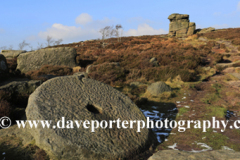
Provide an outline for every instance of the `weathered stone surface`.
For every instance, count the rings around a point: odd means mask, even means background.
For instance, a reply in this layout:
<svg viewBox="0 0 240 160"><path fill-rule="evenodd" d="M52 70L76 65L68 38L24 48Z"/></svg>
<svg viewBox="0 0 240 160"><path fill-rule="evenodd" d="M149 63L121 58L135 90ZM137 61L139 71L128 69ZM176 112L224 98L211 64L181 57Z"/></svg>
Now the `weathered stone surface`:
<svg viewBox="0 0 240 160"><path fill-rule="evenodd" d="M189 25L189 26L188 30L187 35L191 35L194 34L196 28L196 24L194 22L190 22Z"/></svg>
<svg viewBox="0 0 240 160"><path fill-rule="evenodd" d="M153 66L159 66L157 59L154 57L152 58L151 58L149 62L153 64Z"/></svg>
<svg viewBox="0 0 240 160"><path fill-rule="evenodd" d="M173 14L172 14L167 18L170 20L169 31L169 36L173 36L180 37L193 34L196 26L195 27L195 23L191 22L189 22L189 15L185 14L181 14L175 13Z"/></svg>
<svg viewBox="0 0 240 160"><path fill-rule="evenodd" d="M3 73L7 73L8 71L8 69L5 56L1 54L0 55L0 74Z"/></svg>
<svg viewBox="0 0 240 160"><path fill-rule="evenodd" d="M2 54L7 58L14 58L19 56L20 54L25 53L27 52L24 50L2 50L1 53Z"/></svg>
<svg viewBox="0 0 240 160"><path fill-rule="evenodd" d="M37 87L41 85L42 82L39 80L31 80L29 81L14 81L9 83L2 86L0 86L0 90L2 90L6 91L13 96L24 95L29 95L33 92L34 92Z"/></svg>
<svg viewBox="0 0 240 160"><path fill-rule="evenodd" d="M205 28L198 30L198 33L206 33L215 31L215 28L211 27L207 28Z"/></svg>
<svg viewBox="0 0 240 160"><path fill-rule="evenodd" d="M159 96L161 93L171 91L171 87L166 84L163 82L159 81L159 82L152 83L152 84L148 86L147 91L149 93L153 96Z"/></svg>
<svg viewBox="0 0 240 160"><path fill-rule="evenodd" d="M52 120L52 124L56 125L58 120L61 120L64 116L66 121L69 120L96 120L100 122L103 120L109 121L110 120L142 120L146 121L145 117L138 107L127 97L110 86L92 79L85 78L83 75L77 74L78 75L60 77L54 78L47 81L35 90L35 92L30 95L27 108L26 109L26 115L28 120ZM133 129L118 129L115 123L112 124L112 129L107 128L105 129L99 128L94 130L96 131L91 133L91 128L86 129L81 126L79 129L74 123L74 129L56 129L48 129L44 128L30 129L29 131L36 141L37 145L45 150L49 154L51 158L60 159L109 159L128 158L145 150L156 140L156 138L151 131L145 128L140 131L142 132L136 132L137 126L133 124Z"/></svg>
<svg viewBox="0 0 240 160"><path fill-rule="evenodd" d="M26 54L21 54L18 56L17 63L18 64L17 69L18 69L23 73L25 73L32 70L36 70L40 69L43 65L55 65L62 66L75 67L76 65L75 59L76 57L76 50L75 48L65 47L60 47L58 48L52 48L42 49L30 52L24 53Z"/></svg>
<svg viewBox="0 0 240 160"><path fill-rule="evenodd" d="M154 154L147 160L158 160L162 159L173 160L202 160L200 159L209 160L215 160L219 159L224 160L231 160L229 159L235 160L239 159L240 155L240 152L238 152L227 150L218 150L202 152L198 153L188 152L176 150L161 150L163 151L159 151Z"/></svg>
<svg viewBox="0 0 240 160"><path fill-rule="evenodd" d="M87 75L88 74L92 72L92 68L97 67L105 67L106 65L110 65L119 66L120 68L120 64L117 62L112 62L110 63L105 63L97 65L89 65L86 70Z"/></svg>
<svg viewBox="0 0 240 160"><path fill-rule="evenodd" d="M4 56L5 55L0 54L0 81L4 80L7 76L9 70L8 69L6 59Z"/></svg>
<svg viewBox="0 0 240 160"><path fill-rule="evenodd" d="M184 19L188 20L189 19L189 15L185 14L182 14L174 13L172 14L167 18L171 21Z"/></svg>

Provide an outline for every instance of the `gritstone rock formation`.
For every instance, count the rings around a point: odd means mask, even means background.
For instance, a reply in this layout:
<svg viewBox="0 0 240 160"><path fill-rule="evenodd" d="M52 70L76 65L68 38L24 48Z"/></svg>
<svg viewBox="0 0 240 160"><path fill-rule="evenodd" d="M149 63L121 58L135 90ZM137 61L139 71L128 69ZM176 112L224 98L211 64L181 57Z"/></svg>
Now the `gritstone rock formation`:
<svg viewBox="0 0 240 160"><path fill-rule="evenodd" d="M194 34L194 32L196 28L196 26L194 22L189 22L189 15L185 14L181 14L175 13L173 14L172 14L167 18L170 20L169 31L169 36L173 36L180 37L188 35L190 35Z"/></svg>
<svg viewBox="0 0 240 160"><path fill-rule="evenodd" d="M2 54L8 59L9 58L14 58L19 56L20 54L25 53L27 52L24 50L2 50L1 53Z"/></svg>
<svg viewBox="0 0 240 160"><path fill-rule="evenodd" d="M18 69L23 73L25 73L29 71L36 70L40 69L43 65L52 65L74 67L76 66L75 57L76 59L76 50L75 48L65 47L61 47L57 48L50 48L42 49L34 51L23 53L25 54L20 54L17 59L17 69Z"/></svg>

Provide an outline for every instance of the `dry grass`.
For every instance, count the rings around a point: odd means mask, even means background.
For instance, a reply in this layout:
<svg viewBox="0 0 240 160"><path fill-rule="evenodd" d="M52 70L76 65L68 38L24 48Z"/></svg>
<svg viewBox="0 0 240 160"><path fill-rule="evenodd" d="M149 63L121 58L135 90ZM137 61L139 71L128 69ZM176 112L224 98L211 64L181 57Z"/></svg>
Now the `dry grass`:
<svg viewBox="0 0 240 160"><path fill-rule="evenodd" d="M6 100L0 100L0 117L7 116L8 117L12 117L13 108L10 103Z"/></svg>
<svg viewBox="0 0 240 160"><path fill-rule="evenodd" d="M27 76L31 78L31 79L38 80L38 79L41 80L45 80L45 78L40 76L45 75L52 75L59 76L68 75L72 75L73 73L73 69L69 67L65 66L57 66L46 65L42 66L39 70L31 71L27 72L26 75Z"/></svg>

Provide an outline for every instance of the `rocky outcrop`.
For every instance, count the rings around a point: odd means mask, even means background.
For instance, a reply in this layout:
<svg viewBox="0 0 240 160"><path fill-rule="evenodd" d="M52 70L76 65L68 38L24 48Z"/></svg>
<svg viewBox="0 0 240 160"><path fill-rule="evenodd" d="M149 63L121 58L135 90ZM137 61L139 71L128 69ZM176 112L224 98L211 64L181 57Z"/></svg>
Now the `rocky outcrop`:
<svg viewBox="0 0 240 160"><path fill-rule="evenodd" d="M28 105L26 109L26 115L28 120L52 120L52 124L57 125L58 120L62 120L59 126L63 127L64 124L66 128L60 128L48 129L40 127L36 129L30 129L29 131L36 141L36 145L45 150L52 159L69 159L69 157L76 159L87 159L91 160L98 159L120 159L129 158L145 150L149 149L150 145L157 141L156 138L152 132L146 128L142 128L141 132L137 132L137 125L133 125L133 129L128 129L118 128L114 122L110 128L110 122L105 129L97 128L92 133L91 125L86 122L85 125L89 127L88 129L83 127L83 121L87 120L91 123L96 120L100 123L103 119L107 121L120 119L121 121L140 120L146 121L145 117L138 107L126 96L110 86L89 78L85 78L83 74L75 74L77 75L53 78L45 82L32 93L29 98ZM69 120L73 121L74 129L71 128L70 122L65 122ZM76 121L80 124L80 120L83 120L79 128L77 128ZM66 118L64 123L62 117Z"/></svg>
<svg viewBox="0 0 240 160"><path fill-rule="evenodd" d="M153 96L158 96L163 93L166 92L167 92L171 91L171 87L164 83L165 82L158 81L160 82L151 83L153 84L149 85L146 92L151 94Z"/></svg>
<svg viewBox="0 0 240 160"><path fill-rule="evenodd" d="M0 81L4 80L7 76L8 72L9 72L6 60L7 59L3 56L5 55L0 54Z"/></svg>
<svg viewBox="0 0 240 160"><path fill-rule="evenodd" d="M194 34L194 33L196 26L194 22L189 22L189 15L185 14L181 14L176 13L172 14L167 18L170 20L169 31L169 36L173 36L180 37Z"/></svg>
<svg viewBox="0 0 240 160"><path fill-rule="evenodd" d="M8 59L9 58L14 58L19 56L20 54L25 53L27 52L24 50L2 50L1 53L2 54Z"/></svg>
<svg viewBox="0 0 240 160"><path fill-rule="evenodd" d="M207 28L199 29L195 32L200 33L206 33L215 31L215 28L211 27Z"/></svg>
<svg viewBox="0 0 240 160"><path fill-rule="evenodd" d="M0 74L5 73L9 72L8 71L8 69L6 59L4 55L0 54Z"/></svg>
<svg viewBox="0 0 240 160"><path fill-rule="evenodd" d="M4 90L5 91L11 95L10 97L15 97L19 95L29 95L34 92L37 87L41 85L42 82L39 80L32 80L28 81L14 81L6 84L2 86L0 86L0 90Z"/></svg>
<svg viewBox="0 0 240 160"><path fill-rule="evenodd" d="M23 73L25 73L29 71L36 70L40 69L43 65L51 65L62 66L75 67L76 65L75 59L76 57L76 50L75 48L65 47L60 47L58 48L50 48L42 49L25 53L26 54L21 54L18 56L17 63L17 69L18 69Z"/></svg>

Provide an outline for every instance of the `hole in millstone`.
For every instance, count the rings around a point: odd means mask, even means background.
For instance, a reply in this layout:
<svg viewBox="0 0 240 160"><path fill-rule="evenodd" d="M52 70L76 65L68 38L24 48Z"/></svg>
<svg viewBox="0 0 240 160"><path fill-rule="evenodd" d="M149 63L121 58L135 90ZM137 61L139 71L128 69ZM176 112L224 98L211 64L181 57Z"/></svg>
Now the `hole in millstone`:
<svg viewBox="0 0 240 160"><path fill-rule="evenodd" d="M86 107L88 111L89 111L95 114L101 114L102 113L102 109L99 107L93 106L95 105L88 104Z"/></svg>

